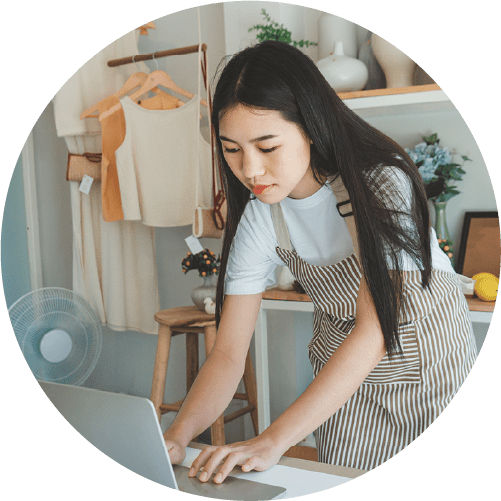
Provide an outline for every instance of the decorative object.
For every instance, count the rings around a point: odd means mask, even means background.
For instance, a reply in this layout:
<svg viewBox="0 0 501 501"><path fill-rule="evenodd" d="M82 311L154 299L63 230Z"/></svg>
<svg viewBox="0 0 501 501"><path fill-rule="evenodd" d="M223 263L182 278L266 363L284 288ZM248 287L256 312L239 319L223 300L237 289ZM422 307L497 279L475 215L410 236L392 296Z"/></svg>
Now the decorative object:
<svg viewBox="0 0 501 501"><path fill-rule="evenodd" d="M216 304L214 300L210 297L206 297L203 302L204 304L204 309L207 314L215 314L215 308Z"/></svg>
<svg viewBox="0 0 501 501"><path fill-rule="evenodd" d="M499 278L491 274L486 274L482 273L483 277L476 280L474 289L475 293L481 300L486 301L494 301L496 300L499 284Z"/></svg>
<svg viewBox="0 0 501 501"><path fill-rule="evenodd" d="M367 29L357 24L356 23L355 27L358 51L360 51L360 47L368 40L370 39L372 33Z"/></svg>
<svg viewBox="0 0 501 501"><path fill-rule="evenodd" d="M334 53L318 61L317 65L320 71L334 90L338 92L361 90L365 87L368 77L368 72L367 68L363 62L351 57L344 55L343 46L343 41L336 41Z"/></svg>
<svg viewBox="0 0 501 501"><path fill-rule="evenodd" d="M193 289L191 293L191 297L193 302L200 311L206 311L206 305L205 300L209 299L214 302L216 298L216 291L217 281L214 276L209 276L207 277L203 277L203 284Z"/></svg>
<svg viewBox="0 0 501 501"><path fill-rule="evenodd" d="M430 134L432 135L422 137L422 142L415 145L413 149L406 148L405 150L418 168L426 186L438 183L439 188L436 188L433 195L428 197L435 202L446 202L451 198L460 193L454 184L457 181L461 181L465 172L462 168L465 161L471 161L471 159L464 155L461 156L462 164L452 162L454 154L449 151L448 147L441 147L439 144L440 140L437 133Z"/></svg>
<svg viewBox="0 0 501 501"><path fill-rule="evenodd" d="M454 266L454 252L447 225L446 212L446 204L450 198L461 193L453 183L461 180L465 172L462 166L465 161L471 161L467 156L462 155L462 164L452 162L453 155L447 147L440 147L438 133L434 133L429 136L422 137L423 141L415 145L413 149L406 148L406 152L418 168L427 189L428 196L434 204L435 210L435 230L441 247L451 260Z"/></svg>
<svg viewBox="0 0 501 501"><path fill-rule="evenodd" d="M416 65L416 68L414 74L414 79L413 81L414 85L424 85L431 84L435 83L433 79L418 65Z"/></svg>
<svg viewBox="0 0 501 501"><path fill-rule="evenodd" d="M474 296L474 288L476 281L475 279L456 273L456 277L458 278L463 294L470 296Z"/></svg>
<svg viewBox="0 0 501 501"><path fill-rule="evenodd" d="M438 239L439 245L443 252L445 252L451 261L454 267L453 243L450 238L447 222L446 210L447 202L434 202L435 216L435 223L434 227Z"/></svg>
<svg viewBox="0 0 501 501"><path fill-rule="evenodd" d="M369 32L367 37L359 46L358 59L366 65L368 70L368 80L363 90L378 89L386 88L386 79L383 71L373 53L370 32Z"/></svg>
<svg viewBox="0 0 501 501"><path fill-rule="evenodd" d="M216 287L217 283L216 276L218 274L220 266L220 257L216 257L214 253L208 249L206 249L196 254L188 253L182 261L182 272L186 273L191 270L196 269L199 271L199 275L203 278L203 284L192 291L191 296L193 302L200 311L206 311L206 305L204 302L206 298L210 298L214 303L216 298Z"/></svg>
<svg viewBox="0 0 501 501"><path fill-rule="evenodd" d="M306 40L302 40L296 41L291 39L291 33L284 25L272 20L270 16L265 9L261 9L261 14L267 23L268 24L261 24L255 25L249 28L248 31L257 31L256 38L260 43L266 40L274 40L293 45L295 47L306 47L319 45L317 42Z"/></svg>
<svg viewBox="0 0 501 501"><path fill-rule="evenodd" d="M344 54L350 57L356 58L358 54L357 31L357 25L345 19L328 13L324 13L319 17L318 24L319 41L318 46L318 58L322 59L328 56L334 52L335 45L337 41L342 41L344 48Z"/></svg>
<svg viewBox="0 0 501 501"><path fill-rule="evenodd" d="M385 74L386 80L387 88L407 87L413 85L414 77L414 73L416 66L413 60L394 46L376 34L372 34L371 38L372 48L375 56Z"/></svg>
<svg viewBox="0 0 501 501"><path fill-rule="evenodd" d="M501 248L500 243L500 231L498 215L497 211L479 212L465 212L463 223L459 250L456 271L464 275L469 276L476 280L479 280L486 277L485 273L499 277L500 269Z"/></svg>

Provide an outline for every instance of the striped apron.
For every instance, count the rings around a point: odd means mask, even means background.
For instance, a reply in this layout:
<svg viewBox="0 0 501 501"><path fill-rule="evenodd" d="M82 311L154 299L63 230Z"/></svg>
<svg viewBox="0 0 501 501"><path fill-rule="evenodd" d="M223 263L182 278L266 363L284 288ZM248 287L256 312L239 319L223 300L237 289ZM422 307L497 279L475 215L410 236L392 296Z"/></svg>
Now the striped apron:
<svg viewBox="0 0 501 501"><path fill-rule="evenodd" d="M403 449L427 428L448 404L466 377L476 358L476 347L467 303L455 273L432 269L429 288L423 289L420 282L422 274L417 270L403 271L403 299L398 332L404 356L395 355L391 360L386 355L367 377L352 397L333 415L315 431L319 461L332 464L368 470L379 465ZM361 276L361 269L355 253L333 265L321 266L311 265L301 258L292 247L284 218L279 203L270 207L279 246L275 249L277 254L302 286L313 302L313 336L307 348L315 377L354 327L356 311L356 302Z"/></svg>

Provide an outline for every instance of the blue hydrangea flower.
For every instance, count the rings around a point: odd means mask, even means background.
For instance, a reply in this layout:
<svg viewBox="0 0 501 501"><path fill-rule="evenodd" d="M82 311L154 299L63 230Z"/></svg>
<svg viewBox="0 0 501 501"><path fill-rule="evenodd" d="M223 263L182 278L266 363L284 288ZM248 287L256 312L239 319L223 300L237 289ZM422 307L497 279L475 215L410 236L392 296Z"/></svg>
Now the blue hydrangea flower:
<svg viewBox="0 0 501 501"><path fill-rule="evenodd" d="M426 144L426 142L422 142L415 145L413 149L406 148L405 150L408 154L413 162L417 165L424 182L428 183L436 179L435 172L438 167L444 165L451 163L452 157L448 147L441 148L438 143L432 144Z"/></svg>

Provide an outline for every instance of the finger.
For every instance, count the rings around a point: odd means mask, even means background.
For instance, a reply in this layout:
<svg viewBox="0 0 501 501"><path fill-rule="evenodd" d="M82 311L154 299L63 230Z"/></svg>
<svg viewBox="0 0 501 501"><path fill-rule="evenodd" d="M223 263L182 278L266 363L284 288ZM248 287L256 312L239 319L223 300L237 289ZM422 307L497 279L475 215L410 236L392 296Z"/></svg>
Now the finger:
<svg viewBox="0 0 501 501"><path fill-rule="evenodd" d="M219 447L212 453L210 457L207 461L204 466L204 470L199 477L199 481L205 482L209 480L212 474L222 461L232 452L231 448L227 447Z"/></svg>
<svg viewBox="0 0 501 501"><path fill-rule="evenodd" d="M215 449L215 447L207 447L201 451L197 458L193 462L188 473L189 478L196 476L199 471L205 464L212 453Z"/></svg>
<svg viewBox="0 0 501 501"><path fill-rule="evenodd" d="M222 483L237 464L242 464L246 457L243 452L231 452L227 457L223 464L219 468L214 477L214 483Z"/></svg>
<svg viewBox="0 0 501 501"><path fill-rule="evenodd" d="M252 471L250 470L256 469L257 471L261 471L265 469L263 463L262 459L258 456L251 456L242 466L242 471L247 472Z"/></svg>

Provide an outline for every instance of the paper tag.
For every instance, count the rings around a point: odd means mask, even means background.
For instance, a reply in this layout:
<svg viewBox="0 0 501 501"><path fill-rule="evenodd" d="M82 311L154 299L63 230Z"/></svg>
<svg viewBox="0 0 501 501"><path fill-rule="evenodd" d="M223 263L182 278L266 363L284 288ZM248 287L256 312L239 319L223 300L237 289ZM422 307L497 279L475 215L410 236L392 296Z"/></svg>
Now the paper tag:
<svg viewBox="0 0 501 501"><path fill-rule="evenodd" d="M203 251L204 250L198 238L197 238L192 235L191 235L185 239L185 241L187 245L192 253L192 254L196 254Z"/></svg>
<svg viewBox="0 0 501 501"><path fill-rule="evenodd" d="M81 182L79 186L79 191L83 192L83 193L88 195L89 193L94 179L90 176L86 175L84 175Z"/></svg>

